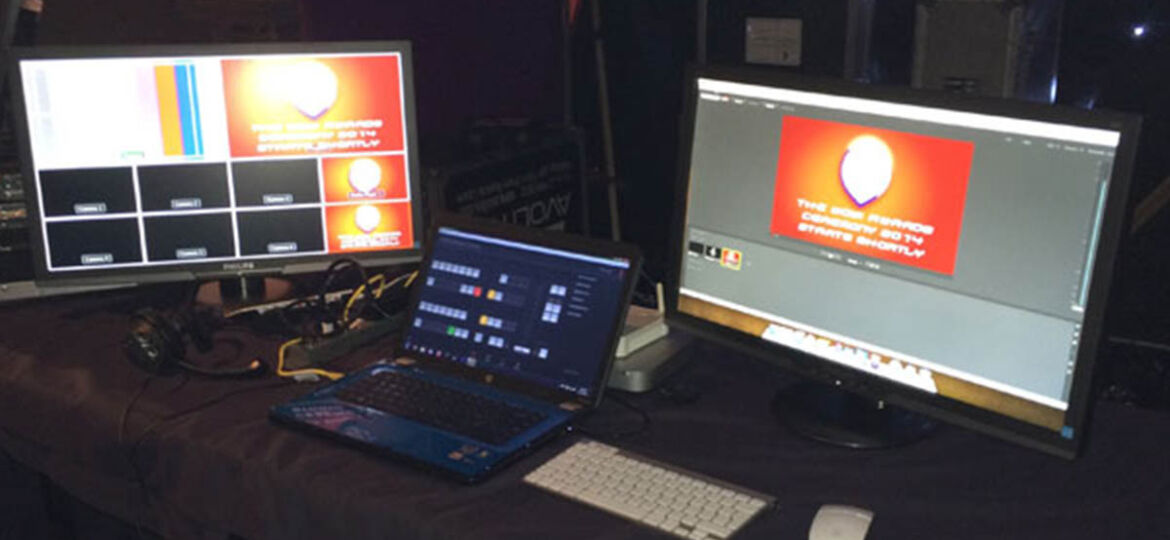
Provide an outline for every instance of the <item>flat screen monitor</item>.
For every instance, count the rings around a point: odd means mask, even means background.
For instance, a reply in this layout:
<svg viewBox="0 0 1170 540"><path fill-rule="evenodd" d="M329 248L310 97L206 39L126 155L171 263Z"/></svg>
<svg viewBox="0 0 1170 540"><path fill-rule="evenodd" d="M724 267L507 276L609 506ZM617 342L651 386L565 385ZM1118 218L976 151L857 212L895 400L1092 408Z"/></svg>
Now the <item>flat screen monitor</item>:
<svg viewBox="0 0 1170 540"><path fill-rule="evenodd" d="M17 131L22 153L36 280L45 285L109 284L248 276L321 270L338 257L352 257L374 266L419 260L422 224L410 45L404 42L355 42L143 47L17 49L13 66Z"/></svg>
<svg viewBox="0 0 1170 540"><path fill-rule="evenodd" d="M710 67L690 76L676 221L673 229L668 321L751 352L834 387L1064 456L1074 456L1084 435L1090 383L1124 209L1139 123L1136 117L1031 104L813 80L770 72Z"/></svg>

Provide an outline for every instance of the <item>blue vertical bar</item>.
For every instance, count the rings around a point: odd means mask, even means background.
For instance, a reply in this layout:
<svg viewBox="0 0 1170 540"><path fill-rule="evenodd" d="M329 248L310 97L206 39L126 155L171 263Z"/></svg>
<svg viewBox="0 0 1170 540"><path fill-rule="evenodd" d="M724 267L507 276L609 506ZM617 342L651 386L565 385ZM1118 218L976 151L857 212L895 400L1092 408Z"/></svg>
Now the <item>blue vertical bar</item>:
<svg viewBox="0 0 1170 540"><path fill-rule="evenodd" d="M196 150L196 154L200 156L204 154L204 150L202 142L201 117L199 106L199 100L195 70L193 63L186 66L188 73L188 79L190 84L191 104L194 132L194 143Z"/></svg>
<svg viewBox="0 0 1170 540"><path fill-rule="evenodd" d="M178 99L180 122L183 144L183 154L189 156L195 154L195 141L194 122L192 117L191 96L188 73L185 65L176 65L175 74Z"/></svg>

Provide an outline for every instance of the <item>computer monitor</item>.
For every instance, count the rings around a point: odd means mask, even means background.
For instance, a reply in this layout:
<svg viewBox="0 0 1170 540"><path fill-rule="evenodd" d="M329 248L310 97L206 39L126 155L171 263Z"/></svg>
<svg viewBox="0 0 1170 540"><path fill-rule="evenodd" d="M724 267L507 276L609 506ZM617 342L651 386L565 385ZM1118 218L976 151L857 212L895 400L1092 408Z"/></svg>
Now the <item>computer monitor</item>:
<svg viewBox="0 0 1170 540"><path fill-rule="evenodd" d="M689 76L677 214L673 230L668 322L745 350L834 388L845 388L878 404L868 411L909 410L1072 458L1085 435L1090 386L1140 122L1134 117L1024 103L814 80L766 71L710 67ZM849 402L825 392L796 392L776 402L781 406L840 406ZM904 416L888 417L892 431L926 425ZM863 433L841 443L865 446L876 440ZM864 430L873 425L847 417L836 419ZM837 437L832 425L816 437Z"/></svg>
<svg viewBox="0 0 1170 540"><path fill-rule="evenodd" d="M422 225L410 44L403 42L355 42L129 47L16 49L13 70L15 111L25 179L36 279L42 285L94 285L269 275L321 270L341 256L378 266L419 260Z"/></svg>

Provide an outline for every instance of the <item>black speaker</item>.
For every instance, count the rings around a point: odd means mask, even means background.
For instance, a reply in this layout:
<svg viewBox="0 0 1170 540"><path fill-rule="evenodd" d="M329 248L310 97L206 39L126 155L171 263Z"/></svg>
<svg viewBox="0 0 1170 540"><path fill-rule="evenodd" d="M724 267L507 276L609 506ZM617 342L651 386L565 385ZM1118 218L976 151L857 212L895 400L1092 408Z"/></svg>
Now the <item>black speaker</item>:
<svg viewBox="0 0 1170 540"><path fill-rule="evenodd" d="M264 371L264 365L258 360L254 360L244 368L208 369L186 362L187 345L192 345L200 352L211 351L216 323L213 314L197 310L186 310L170 313L148 308L135 312L131 317L131 328L122 345L128 360L140 369L155 375L169 375L182 370L209 377L239 377L256 375Z"/></svg>
<svg viewBox="0 0 1170 540"><path fill-rule="evenodd" d="M1055 99L1061 23L1063 1L1057 0L917 0L915 19L915 49L912 72L912 83L915 87L1050 103Z"/></svg>

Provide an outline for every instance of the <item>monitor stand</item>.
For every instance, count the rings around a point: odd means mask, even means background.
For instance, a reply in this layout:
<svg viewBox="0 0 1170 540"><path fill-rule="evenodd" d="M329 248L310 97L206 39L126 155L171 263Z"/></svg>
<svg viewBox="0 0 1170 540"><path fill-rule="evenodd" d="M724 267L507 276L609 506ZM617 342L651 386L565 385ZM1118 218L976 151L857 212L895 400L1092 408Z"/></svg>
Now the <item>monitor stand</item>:
<svg viewBox="0 0 1170 540"><path fill-rule="evenodd" d="M857 449L875 449L906 445L926 437L936 428L937 423L930 418L881 401L866 398L830 385L802 381L778 391L772 402L772 410L786 426L804 437L834 445Z"/></svg>
<svg viewBox="0 0 1170 540"><path fill-rule="evenodd" d="M287 298L292 294L293 284L286 279L266 277L251 276L225 278L215 281L209 281L201 284L197 293L197 302L201 304L224 307L225 311L245 306L272 302Z"/></svg>

